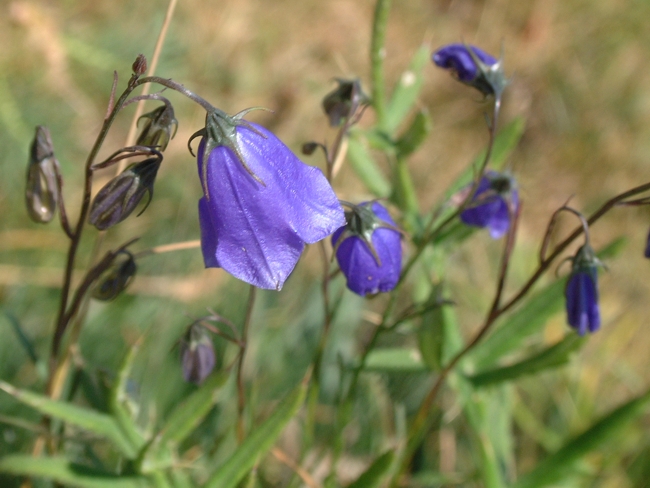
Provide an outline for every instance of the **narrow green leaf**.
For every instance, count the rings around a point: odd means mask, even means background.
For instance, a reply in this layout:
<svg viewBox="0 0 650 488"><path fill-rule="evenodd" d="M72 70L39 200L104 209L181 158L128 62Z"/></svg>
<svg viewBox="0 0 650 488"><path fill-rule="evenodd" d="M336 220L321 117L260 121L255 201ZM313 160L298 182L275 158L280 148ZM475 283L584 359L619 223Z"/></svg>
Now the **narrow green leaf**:
<svg viewBox="0 0 650 488"><path fill-rule="evenodd" d="M584 432L570 441L557 451L538 464L535 469L519 479L513 488L533 488L550 486L560 483L572 469L577 461L590 452L619 434L637 417L646 412L650 403L650 390L644 394L615 409Z"/></svg>
<svg viewBox="0 0 650 488"><path fill-rule="evenodd" d="M27 335L23 330L19 320L16 316L9 312L4 311L4 315L11 324L21 344L27 353L30 358L33 364L38 364L38 357L29 337Z"/></svg>
<svg viewBox="0 0 650 488"><path fill-rule="evenodd" d="M368 354L364 370L369 371L389 372L398 373L411 373L428 371L427 367L423 361L420 353L417 349L395 348L383 348L379 349L375 349Z"/></svg>
<svg viewBox="0 0 650 488"><path fill-rule="evenodd" d="M491 369L474 375L467 378L475 387L482 387L513 380L522 376L534 374L544 370L561 366L568 362L571 354L581 348L587 339L579 336L571 331L563 340L556 344L547 348L532 356L509 366Z"/></svg>
<svg viewBox="0 0 650 488"><path fill-rule="evenodd" d="M148 488L150 485L147 478L139 476L121 476L93 469L84 465L74 463L64 458L58 458L42 457L36 458L29 455L9 455L0 459L0 471L18 476L26 476L50 479L66 486L85 488Z"/></svg>
<svg viewBox="0 0 650 488"><path fill-rule="evenodd" d="M304 401L308 382L304 381L279 403L275 410L267 420L259 426L255 427L244 441L233 454L212 476L205 485L206 488L234 488L254 466L258 458L268 452L274 444L287 423L292 419Z"/></svg>
<svg viewBox="0 0 650 488"><path fill-rule="evenodd" d="M423 70L430 58L430 48L426 45L422 45L415 53L411 61L407 70L401 75L400 79L393 92L387 108L386 115L382 129L391 134L396 130L409 112L414 106L421 90L423 79Z"/></svg>
<svg viewBox="0 0 650 488"><path fill-rule="evenodd" d="M369 466L367 470L360 475L356 480L347 486L347 488L375 488L379 486L382 480L391 467L394 457L394 453L392 450L386 452L381 455Z"/></svg>
<svg viewBox="0 0 650 488"><path fill-rule="evenodd" d="M438 371L442 368L443 360L443 352L445 340L445 335L448 331L452 319L449 308L454 306L444 301L444 296L443 285L440 283L434 286L427 303L432 305L430 309L422 315L422 320L417 332L419 350L424 363L432 370Z"/></svg>
<svg viewBox="0 0 650 488"><path fill-rule="evenodd" d="M523 341L532 334L538 331L545 325L549 318L561 310L564 304L564 280L557 280L546 287L525 301L521 307L511 315L481 343L469 353L470 361L473 361L477 368L482 369L495 363L503 356L519 348Z"/></svg>
<svg viewBox="0 0 650 488"><path fill-rule="evenodd" d="M136 424L131 413L126 406L129 401L127 390L130 372L141 341L136 341L124 358L123 362L118 372L118 376L110 396L111 407L111 411L121 429L132 445L137 446L138 450L145 445L145 441Z"/></svg>
<svg viewBox="0 0 650 488"><path fill-rule="evenodd" d="M396 142L396 148L398 153L398 157L406 157L418 149L420 145L424 142L431 129L431 122L427 110L421 110L416 115L409 127Z"/></svg>
<svg viewBox="0 0 650 488"><path fill-rule="evenodd" d="M222 387L228 378L228 374L224 372L220 372L211 375L203 384L172 411L165 423L159 435L161 439L160 443L164 445L169 442L180 443L197 427L217 402Z"/></svg>
<svg viewBox="0 0 650 488"><path fill-rule="evenodd" d="M347 154L350 165L371 193L380 198L388 197L391 192L391 186L373 159L368 150L361 141L354 136L348 138L348 147Z"/></svg>
<svg viewBox="0 0 650 488"><path fill-rule="evenodd" d="M136 457L138 449L123 432L118 423L110 416L63 402L53 400L45 396L24 390L20 390L5 382L0 380L0 388L20 401L44 414L64 421L109 440L126 457L132 459Z"/></svg>

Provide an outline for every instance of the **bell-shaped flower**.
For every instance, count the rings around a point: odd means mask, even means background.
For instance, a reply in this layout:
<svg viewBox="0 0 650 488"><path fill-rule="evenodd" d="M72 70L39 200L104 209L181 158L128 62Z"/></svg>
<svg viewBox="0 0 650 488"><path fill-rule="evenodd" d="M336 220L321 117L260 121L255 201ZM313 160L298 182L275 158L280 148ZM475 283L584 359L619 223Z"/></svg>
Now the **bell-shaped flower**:
<svg viewBox="0 0 650 488"><path fill-rule="evenodd" d="M348 289L361 296L391 291L397 284L400 277L402 260L401 233L385 207L375 201L362 203L358 205L350 205L350 210L346 212L347 225L339 229L332 235L332 242L340 269L346 277Z"/></svg>
<svg viewBox="0 0 650 488"><path fill-rule="evenodd" d="M192 137L203 136L198 153L198 169L205 196L199 200L199 216L203 257L206 267L221 267L235 277L260 288L280 290L299 259L305 245L320 241L345 224L344 212L328 181L320 169L306 165L273 134L264 128L241 118L246 112L231 117L218 110L207 114L206 127Z"/></svg>
<svg viewBox="0 0 650 488"><path fill-rule="evenodd" d="M593 333L599 329L601 323L598 298L597 267L600 263L589 244L584 244L572 259L572 270L567 282L565 290L567 320L570 326L577 330L579 335L583 335L588 331Z"/></svg>
<svg viewBox="0 0 650 488"><path fill-rule="evenodd" d="M461 213L460 217L461 221L468 225L489 229L492 238L497 239L503 236L509 229L512 217L516 214L519 204L518 193L515 180L510 175L493 171L487 171L481 179L471 202ZM468 187L463 191L468 191L472 187Z"/></svg>
<svg viewBox="0 0 650 488"><path fill-rule="evenodd" d="M201 384L205 379L214 369L216 362L216 357L213 343L206 329L198 323L194 323L189 327L185 336L181 342L181 360L183 375L185 381L197 384Z"/></svg>
<svg viewBox="0 0 650 488"><path fill-rule="evenodd" d="M474 46L469 46L459 43L455 43L439 48L432 56L433 62L439 67L450 70L461 82L477 89L485 95L494 95L499 96L508 82L503 71L501 60L498 60L489 54Z"/></svg>

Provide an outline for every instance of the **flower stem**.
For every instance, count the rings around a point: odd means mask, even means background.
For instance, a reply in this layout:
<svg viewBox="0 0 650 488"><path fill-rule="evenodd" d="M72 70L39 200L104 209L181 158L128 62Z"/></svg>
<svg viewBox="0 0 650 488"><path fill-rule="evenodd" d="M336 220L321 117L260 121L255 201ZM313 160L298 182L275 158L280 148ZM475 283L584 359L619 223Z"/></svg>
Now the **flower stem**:
<svg viewBox="0 0 650 488"><path fill-rule="evenodd" d="M236 378L238 397L237 414L237 437L240 444L245 440L245 431L244 412L246 404L245 387L243 377L243 368L248 338L248 333L256 296L256 287L251 284L245 318L242 328L241 343L241 347L238 359L237 368L237 378Z"/></svg>

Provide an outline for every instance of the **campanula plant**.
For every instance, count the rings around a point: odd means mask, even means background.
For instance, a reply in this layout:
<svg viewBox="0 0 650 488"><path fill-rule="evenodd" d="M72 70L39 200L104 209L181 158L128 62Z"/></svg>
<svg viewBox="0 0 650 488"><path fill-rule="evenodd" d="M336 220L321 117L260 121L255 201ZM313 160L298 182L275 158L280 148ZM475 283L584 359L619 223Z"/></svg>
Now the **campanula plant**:
<svg viewBox="0 0 650 488"><path fill-rule="evenodd" d="M332 237L332 241L339 266L346 278L348 288L355 293L362 296L391 291L397 285L400 276L402 256L401 232L398 228L385 207L377 202L363 202L359 205L345 204L350 207L346 214L347 225L335 231Z"/></svg>
<svg viewBox="0 0 650 488"><path fill-rule="evenodd" d="M246 111L231 117L219 111L208 114L205 127L194 136L203 136L198 152L198 169L205 196L199 200L199 216L203 256L206 267L221 267L234 276L259 288L280 290L299 259L305 245L317 242L330 235L345 223L344 212L329 183L320 169L306 165L271 132L259 125L242 119Z"/></svg>

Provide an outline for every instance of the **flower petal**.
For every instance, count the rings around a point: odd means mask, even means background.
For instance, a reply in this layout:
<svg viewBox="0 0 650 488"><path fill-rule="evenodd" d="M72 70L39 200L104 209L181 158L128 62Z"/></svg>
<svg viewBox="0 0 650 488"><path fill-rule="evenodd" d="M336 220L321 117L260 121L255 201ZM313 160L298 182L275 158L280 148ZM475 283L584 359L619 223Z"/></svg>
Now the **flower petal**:
<svg viewBox="0 0 650 488"><path fill-rule="evenodd" d="M471 82L477 77L477 66L469 52L468 47L463 44L456 43L441 47L435 52L432 57L434 63L441 68L451 69L457 73L458 79L464 82ZM480 60L488 66L497 63L497 59L474 46L469 46Z"/></svg>
<svg viewBox="0 0 650 488"><path fill-rule="evenodd" d="M279 290L297 263L305 244L321 240L345 223L343 210L328 182L320 170L304 164L274 135L259 125L250 124L256 131L241 126L237 127L237 144L247 167L265 184L260 184L247 171L232 150L224 146L217 147L210 153L205 174L209 196L202 199L199 204L203 252L206 265L222 267L235 277L259 287ZM199 175L203 174L201 167L204 141L199 147Z"/></svg>

